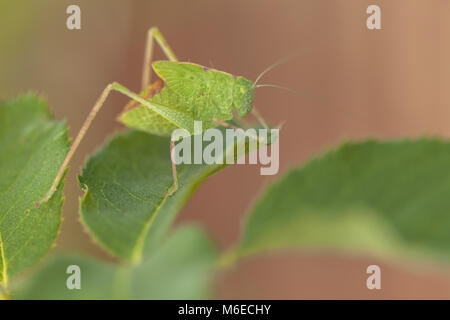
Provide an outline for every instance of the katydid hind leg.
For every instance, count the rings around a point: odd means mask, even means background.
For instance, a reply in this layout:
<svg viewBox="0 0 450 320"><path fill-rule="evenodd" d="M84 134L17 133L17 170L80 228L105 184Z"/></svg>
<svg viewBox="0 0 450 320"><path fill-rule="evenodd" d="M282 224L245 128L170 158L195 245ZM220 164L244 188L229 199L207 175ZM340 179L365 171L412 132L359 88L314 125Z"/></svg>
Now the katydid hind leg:
<svg viewBox="0 0 450 320"><path fill-rule="evenodd" d="M108 85L103 91L88 115L75 139L60 168L50 188L43 198L36 203L34 207L38 207L41 204L48 201L56 191L66 169L79 145L84 137L92 122L104 104L111 91L117 91L138 102L149 106L153 106L153 111L158 112L155 105L136 94L120 84L115 82Z"/></svg>
<svg viewBox="0 0 450 320"><path fill-rule="evenodd" d="M74 154L85 135L92 122L103 105L105 101L112 89L112 84L109 84L103 91L88 115L75 139L72 144L70 149L65 158L50 188L43 198L36 203L34 207L38 207L41 204L48 201L53 195L56 191L62 177Z"/></svg>
<svg viewBox="0 0 450 320"><path fill-rule="evenodd" d="M154 27L148 30L145 50L144 61L142 76L142 92L148 87L151 82L151 74L152 72L151 65L153 57L154 45L155 40L161 48L167 58L171 61L178 61L176 56L164 37L161 33L158 28Z"/></svg>

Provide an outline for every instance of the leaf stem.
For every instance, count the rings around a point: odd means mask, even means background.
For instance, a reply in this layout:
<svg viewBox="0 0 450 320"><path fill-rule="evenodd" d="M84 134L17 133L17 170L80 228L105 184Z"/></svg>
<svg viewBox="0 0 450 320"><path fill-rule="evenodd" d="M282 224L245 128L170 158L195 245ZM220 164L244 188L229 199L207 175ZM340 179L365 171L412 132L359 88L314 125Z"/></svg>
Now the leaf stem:
<svg viewBox="0 0 450 320"><path fill-rule="evenodd" d="M222 269L230 267L234 265L237 260L238 260L240 255L238 251L234 249L232 249L222 254L217 261L216 266L217 268Z"/></svg>
<svg viewBox="0 0 450 320"><path fill-rule="evenodd" d="M0 283L0 300L10 300L10 297L8 293L6 288L2 285Z"/></svg>
<svg viewBox="0 0 450 320"><path fill-rule="evenodd" d="M1 270L2 280L0 284L0 290L2 287L6 289L8 286L8 282L7 263L5 253L4 246L1 233L0 234L0 256L1 266L0 264ZM1 289L0 292L1 294Z"/></svg>

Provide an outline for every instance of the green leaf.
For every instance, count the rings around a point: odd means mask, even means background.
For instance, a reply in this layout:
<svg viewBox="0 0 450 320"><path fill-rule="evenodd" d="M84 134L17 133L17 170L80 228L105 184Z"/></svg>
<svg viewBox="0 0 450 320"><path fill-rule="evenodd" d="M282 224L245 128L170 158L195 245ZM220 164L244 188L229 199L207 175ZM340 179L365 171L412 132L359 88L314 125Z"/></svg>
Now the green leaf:
<svg viewBox="0 0 450 320"><path fill-rule="evenodd" d="M46 103L34 95L30 94L20 97L4 105L0 105L0 254L0 281L5 288L9 280L19 272L37 262L51 247L57 235L61 219L60 213L63 201L62 194L63 183L61 183L58 190L50 200L36 209L33 205L44 196L49 189L68 150L69 146L66 127L64 123L52 121Z"/></svg>
<svg viewBox="0 0 450 320"><path fill-rule="evenodd" d="M213 270L218 257L217 251L206 234L197 228L193 227L184 227L179 229L169 238L167 242L139 266L134 269L134 275L131 282L130 294L132 299L205 299L210 297L210 282Z"/></svg>
<svg viewBox="0 0 450 320"><path fill-rule="evenodd" d="M239 245L222 259L225 264L246 255L272 249L291 247L314 248L339 248L351 250L367 250L378 253L421 254L450 258L450 144L436 139L422 139L414 141L347 143L317 159L312 160L303 167L291 171L283 178L267 190L250 214L246 222L242 239Z"/></svg>
<svg viewBox="0 0 450 320"><path fill-rule="evenodd" d="M182 227L168 239L158 251L138 267L124 267L108 264L89 258L72 255L55 256L46 265L23 281L13 292L13 298L22 299L205 299L209 297L211 272L217 258L217 252L207 236L199 229L192 227ZM66 284L67 280L70 275L65 273L69 265L76 265L80 267L81 275L81 290L68 290Z"/></svg>
<svg viewBox="0 0 450 320"><path fill-rule="evenodd" d="M81 212L82 222L98 242L114 255L131 262L137 263L149 253L153 252L181 208L204 179L226 166L225 164L209 165L181 165L177 166L180 187L175 194L167 198L166 193L173 183L169 147L169 138L154 136L140 132L132 131L125 134L121 134L112 139L105 147L89 159L80 179L80 184L86 192L81 204Z"/></svg>
<svg viewBox="0 0 450 320"><path fill-rule="evenodd" d="M59 299L63 300L74 299L113 299L115 277L118 272L114 266L91 258L75 254L60 253L50 256L46 262L36 270L22 279L12 288L11 299L42 300L54 300ZM67 287L67 281L71 274L66 273L68 267L74 265L80 267L81 281L81 290L69 290Z"/></svg>

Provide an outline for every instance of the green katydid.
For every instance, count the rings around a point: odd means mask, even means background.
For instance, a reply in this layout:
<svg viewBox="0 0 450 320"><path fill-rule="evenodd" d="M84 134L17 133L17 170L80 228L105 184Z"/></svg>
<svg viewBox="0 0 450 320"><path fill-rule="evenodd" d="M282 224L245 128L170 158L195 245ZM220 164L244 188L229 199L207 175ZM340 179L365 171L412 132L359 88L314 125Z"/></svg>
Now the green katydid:
<svg viewBox="0 0 450 320"><path fill-rule="evenodd" d="M173 130L179 128L186 129L189 133L194 134L193 129L194 120L203 122L203 130L214 127L221 126L233 127L226 122L236 117L241 118L251 112L266 129L267 125L253 105L254 91L256 87L273 85L257 85L258 80L268 71L280 63L280 61L263 71L254 82L243 77L234 75L192 63L184 62L179 62L173 51L157 28L153 27L148 31L142 79L142 89L141 94L136 94L117 82L113 82L106 87L98 99L81 128L58 172L50 189L44 197L37 205L49 200L55 191L72 157L96 115L103 105L111 91L117 91L132 99L118 119L129 128L145 131L157 135L170 136ZM152 63L153 49L155 39L169 61L157 61ZM176 168L172 158L173 185L166 194L171 195L178 189L178 182ZM151 68L162 79L151 83ZM174 147L174 141L171 140L170 147L171 155ZM160 89L163 80L165 86Z"/></svg>

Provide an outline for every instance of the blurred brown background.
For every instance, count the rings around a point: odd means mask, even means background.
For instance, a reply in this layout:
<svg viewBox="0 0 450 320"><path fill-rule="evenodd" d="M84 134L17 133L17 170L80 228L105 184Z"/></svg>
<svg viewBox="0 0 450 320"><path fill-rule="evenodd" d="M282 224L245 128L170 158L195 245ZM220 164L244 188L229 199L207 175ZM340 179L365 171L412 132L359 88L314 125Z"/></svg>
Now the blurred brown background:
<svg viewBox="0 0 450 320"><path fill-rule="evenodd" d="M450 136L450 1L446 0L377 0L232 0L222 1L200 0L131 1L119 0L32 0L0 0L0 100L33 89L46 97L57 119L67 119L72 137L76 134L90 109L103 88L112 81L119 81L135 91L139 89L146 31L152 26L159 26L181 60L196 62L252 79L275 60L298 50L305 50L301 56L269 73L262 82L280 84L305 92L309 97L300 97L284 91L269 88L257 89L256 104L265 117L275 124L287 120L282 132L280 155L282 172L344 139L411 137L425 135ZM225 298L450 298L450 268L397 263L366 257L347 256L336 253L304 252L300 250L251 258L220 276L216 285L217 297ZM264 186L276 177L262 177L255 166L233 166L207 180L182 212L178 223L193 222L203 225L223 250L238 239L241 219ZM81 194L76 178L85 159L112 133L122 127L114 120L127 100L116 93L111 97L91 128L75 158L66 184L63 226L57 247L88 251L108 260L107 255L94 244L78 222L78 198ZM366 268L370 263L382 266L382 290L374 292L365 288ZM82 31L70 31L65 28L66 9L69 4L79 4L82 11ZM382 30L369 31L366 27L366 7L377 3L382 9Z"/></svg>

